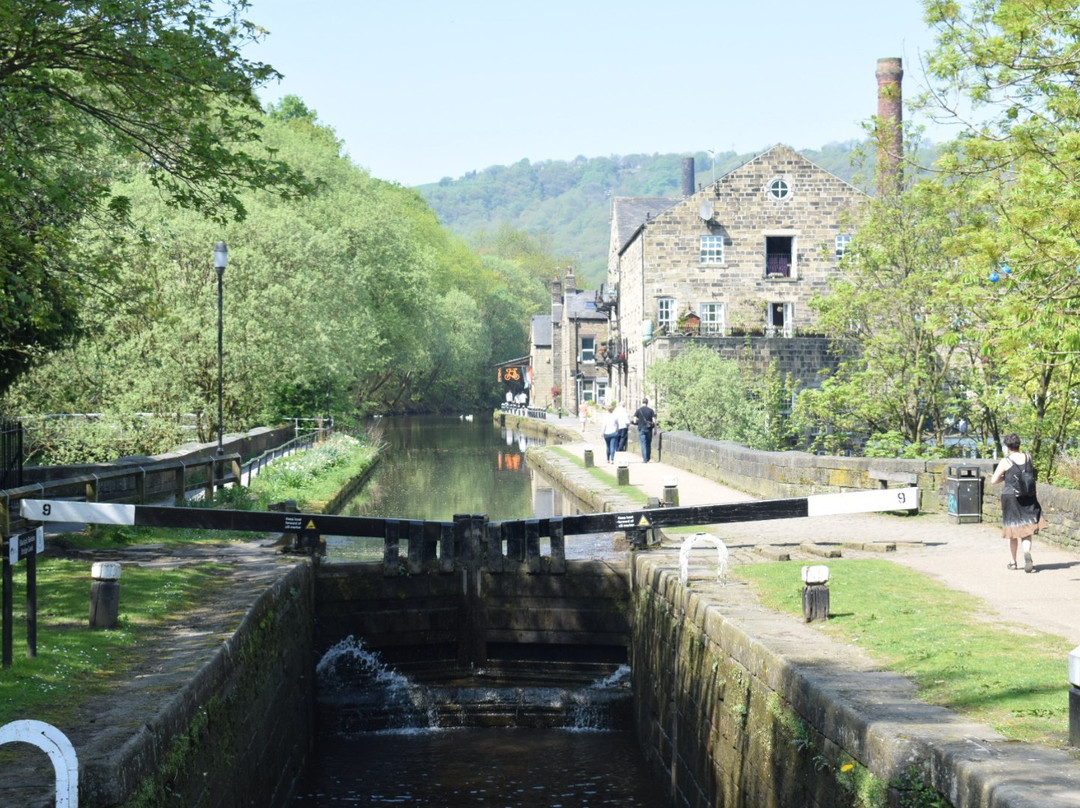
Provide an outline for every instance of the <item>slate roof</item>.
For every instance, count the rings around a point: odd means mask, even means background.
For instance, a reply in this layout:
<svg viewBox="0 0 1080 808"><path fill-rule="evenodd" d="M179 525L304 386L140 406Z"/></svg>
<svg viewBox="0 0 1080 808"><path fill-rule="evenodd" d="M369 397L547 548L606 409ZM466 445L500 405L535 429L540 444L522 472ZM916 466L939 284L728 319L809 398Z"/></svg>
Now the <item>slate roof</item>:
<svg viewBox="0 0 1080 808"><path fill-rule="evenodd" d="M532 323L533 345L537 347L551 347L552 343L552 324L551 315L534 315L532 318Z"/></svg>
<svg viewBox="0 0 1080 808"><path fill-rule="evenodd" d="M666 211L678 203L679 199L652 197L616 197L613 201L613 208L612 213L615 231L618 239L617 250L621 252L627 245L640 227L649 217L654 218L661 213Z"/></svg>
<svg viewBox="0 0 1080 808"><path fill-rule="evenodd" d="M607 314L596 309L596 294L595 290L574 291L576 292L566 296L566 319L608 321Z"/></svg>

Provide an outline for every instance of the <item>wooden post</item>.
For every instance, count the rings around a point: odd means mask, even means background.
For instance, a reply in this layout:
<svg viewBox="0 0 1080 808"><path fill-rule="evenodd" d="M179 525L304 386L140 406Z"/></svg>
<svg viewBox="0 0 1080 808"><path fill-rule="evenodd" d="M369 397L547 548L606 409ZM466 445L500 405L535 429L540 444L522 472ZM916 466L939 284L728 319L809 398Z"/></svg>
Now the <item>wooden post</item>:
<svg viewBox="0 0 1080 808"><path fill-rule="evenodd" d="M824 565L815 565L802 567L802 578L804 583L803 598L803 611L806 622L811 622L815 620L827 620L829 615L830 599L829 589L827 585L829 578L829 568Z"/></svg>
<svg viewBox="0 0 1080 808"><path fill-rule="evenodd" d="M174 484L174 504L177 506L183 506L186 501L186 465L181 460L179 468L175 471Z"/></svg>
<svg viewBox="0 0 1080 808"><path fill-rule="evenodd" d="M529 574L538 574L541 570L541 564L539 534L539 520L533 519L529 519L525 521L526 540L526 561Z"/></svg>
<svg viewBox="0 0 1080 808"><path fill-rule="evenodd" d="M408 526L408 530L406 534L408 543L408 565L410 574L416 575L424 572L424 559L423 544L421 540L422 531L414 533L412 525L415 523L410 522Z"/></svg>
<svg viewBox="0 0 1080 808"><path fill-rule="evenodd" d="M384 531L383 574L389 576L396 576L399 572L399 539L400 523L396 520L385 520Z"/></svg>
<svg viewBox="0 0 1080 808"><path fill-rule="evenodd" d="M11 667L13 658L13 579L12 566L9 559L7 543L3 544L2 577L2 665L5 669Z"/></svg>
<svg viewBox="0 0 1080 808"><path fill-rule="evenodd" d="M564 526L562 518L550 518L551 569L551 573L562 574L566 572L565 540Z"/></svg>
<svg viewBox="0 0 1080 808"><path fill-rule="evenodd" d="M454 541L454 529L453 524L440 524L438 541L440 546L440 571L444 573L449 573L453 571L455 562Z"/></svg>

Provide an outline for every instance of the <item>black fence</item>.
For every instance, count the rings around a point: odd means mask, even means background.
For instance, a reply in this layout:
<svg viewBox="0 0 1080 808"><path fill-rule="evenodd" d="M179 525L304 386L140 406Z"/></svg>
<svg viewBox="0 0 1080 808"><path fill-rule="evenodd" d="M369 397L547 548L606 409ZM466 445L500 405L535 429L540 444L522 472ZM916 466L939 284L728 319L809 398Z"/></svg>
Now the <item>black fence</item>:
<svg viewBox="0 0 1080 808"><path fill-rule="evenodd" d="M0 421L0 462L3 466L0 470L0 490L23 486L23 428L20 422L4 421Z"/></svg>

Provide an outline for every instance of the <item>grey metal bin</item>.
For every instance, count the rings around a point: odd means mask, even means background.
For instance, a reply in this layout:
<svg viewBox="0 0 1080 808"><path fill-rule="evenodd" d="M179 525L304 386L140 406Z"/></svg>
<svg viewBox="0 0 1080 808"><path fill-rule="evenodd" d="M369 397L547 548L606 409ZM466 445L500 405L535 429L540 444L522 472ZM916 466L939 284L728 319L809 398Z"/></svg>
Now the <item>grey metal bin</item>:
<svg viewBox="0 0 1080 808"><path fill-rule="evenodd" d="M948 510L949 516L957 523L978 523L982 521L982 494L983 478L979 467L971 465L957 465L948 467L947 486Z"/></svg>

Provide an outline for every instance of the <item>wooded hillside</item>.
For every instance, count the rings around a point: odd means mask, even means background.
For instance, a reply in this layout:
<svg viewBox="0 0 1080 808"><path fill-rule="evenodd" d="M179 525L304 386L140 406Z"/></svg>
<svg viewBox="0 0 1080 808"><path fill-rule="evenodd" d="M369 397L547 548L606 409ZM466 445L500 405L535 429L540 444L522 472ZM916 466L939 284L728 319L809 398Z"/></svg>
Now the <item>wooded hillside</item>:
<svg viewBox="0 0 1080 808"><path fill-rule="evenodd" d="M618 196L680 197L683 158L694 156L697 185L704 185L755 157L757 153L722 152L713 157L704 151L691 154L642 154L587 158L580 156L571 161L521 161L510 166L494 166L453 179L447 176L438 183L416 187L435 210L442 224L473 243L483 242L485 234L494 234L502 224L547 239L547 251L576 266L584 287L595 288L605 280L609 230L610 198ZM809 159L838 176L866 190L872 185L865 178L873 178L873 151L854 141L799 151ZM853 166L862 150L869 152L865 167Z"/></svg>

